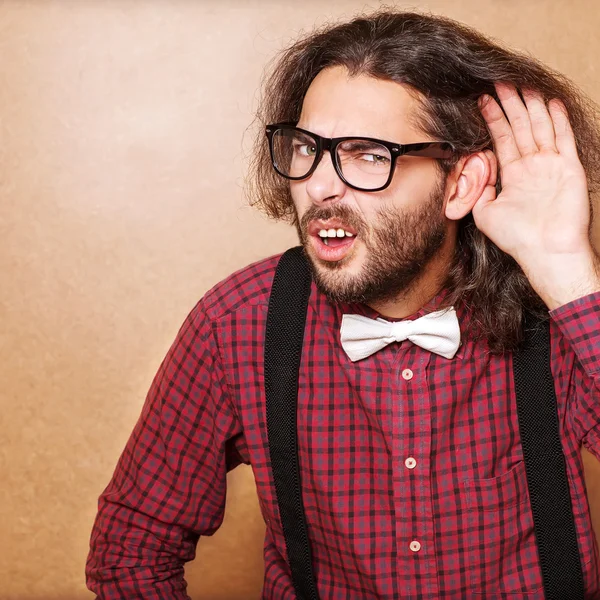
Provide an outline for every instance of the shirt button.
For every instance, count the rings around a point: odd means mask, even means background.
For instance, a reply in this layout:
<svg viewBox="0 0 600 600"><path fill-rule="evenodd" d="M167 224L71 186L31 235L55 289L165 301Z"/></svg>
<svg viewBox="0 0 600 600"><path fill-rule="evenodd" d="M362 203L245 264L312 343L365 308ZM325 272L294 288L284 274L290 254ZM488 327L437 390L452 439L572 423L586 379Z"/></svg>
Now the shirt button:
<svg viewBox="0 0 600 600"><path fill-rule="evenodd" d="M405 466L409 469L414 469L417 463L416 460L412 457L410 457L405 460Z"/></svg>
<svg viewBox="0 0 600 600"><path fill-rule="evenodd" d="M410 543L410 550L414 552L418 552L421 548L421 544L417 541L415 540Z"/></svg>
<svg viewBox="0 0 600 600"><path fill-rule="evenodd" d="M405 380L409 380L412 379L413 375L413 374L412 370L408 369L404 369L402 372L402 376Z"/></svg>

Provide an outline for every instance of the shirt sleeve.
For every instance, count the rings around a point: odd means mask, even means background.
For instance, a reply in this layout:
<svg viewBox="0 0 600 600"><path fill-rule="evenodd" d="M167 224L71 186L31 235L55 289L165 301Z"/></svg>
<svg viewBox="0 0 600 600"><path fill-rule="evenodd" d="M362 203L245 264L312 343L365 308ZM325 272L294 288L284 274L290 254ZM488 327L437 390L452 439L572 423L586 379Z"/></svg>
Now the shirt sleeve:
<svg viewBox="0 0 600 600"><path fill-rule="evenodd" d="M571 376L571 386L569 414L572 426L585 447L600 460L600 292L594 292L548 312L575 353L575 359Z"/></svg>
<svg viewBox="0 0 600 600"><path fill-rule="evenodd" d="M179 600L188 599L184 577L184 563L194 558L199 536L212 534L219 528L224 515L227 471L243 461L239 449L244 446L241 426L230 401L211 324L203 309L201 301L187 317L153 381L138 421L117 464L112 480L100 497L98 513L93 527L86 569L88 587L103 600L132 599L157 600L162 599Z"/></svg>

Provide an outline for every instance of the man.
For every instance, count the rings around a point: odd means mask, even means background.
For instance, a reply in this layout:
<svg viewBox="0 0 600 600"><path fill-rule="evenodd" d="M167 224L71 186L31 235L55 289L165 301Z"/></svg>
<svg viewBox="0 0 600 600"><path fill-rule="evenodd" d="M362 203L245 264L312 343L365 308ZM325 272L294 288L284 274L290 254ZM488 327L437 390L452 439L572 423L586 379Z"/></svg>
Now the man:
<svg viewBox="0 0 600 600"><path fill-rule="evenodd" d="M302 494L319 598L544 598L516 410L511 355L522 336L522 317L529 312L550 318L552 372L587 599L599 596L598 553L591 527L580 454L582 444L600 459L600 268L590 237L590 193L598 188L600 137L592 105L565 79L529 57L507 50L448 18L383 11L313 33L284 52L266 84L260 115L268 136L257 141L251 190L253 201L274 218L288 218L296 227L316 280L309 301L298 392L298 438ZM241 462L252 465L266 527L264 599L295 599L273 482L266 429L263 366L264 332L270 289L278 257L271 257L237 272L210 290L188 316L155 379L139 420L100 503L87 566L88 586L102 598L186 598L183 563L192 559L199 536L213 534L223 519L227 472ZM407 323L435 312L456 319L461 331L428 348L404 339L365 350L350 326L352 315Z"/></svg>

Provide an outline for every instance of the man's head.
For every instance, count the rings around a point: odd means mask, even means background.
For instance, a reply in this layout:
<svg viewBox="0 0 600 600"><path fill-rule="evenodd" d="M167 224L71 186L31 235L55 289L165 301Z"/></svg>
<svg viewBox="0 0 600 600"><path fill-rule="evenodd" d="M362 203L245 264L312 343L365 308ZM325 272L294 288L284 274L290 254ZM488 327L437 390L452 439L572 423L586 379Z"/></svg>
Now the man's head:
<svg viewBox="0 0 600 600"><path fill-rule="evenodd" d="M416 142L448 142L455 151L447 158L399 157L389 187L377 192L361 192L345 184L333 168L329 152L323 152L318 168L306 179L287 180L274 170L263 128L256 144L249 181L250 201L275 219L288 219L295 225L313 263L319 284L332 298L366 300L408 290L431 261L443 254L452 260L445 285L451 290L448 303L469 302L482 332L498 350L513 347L519 336L523 310L546 310L516 263L476 229L470 210L481 193L482 181L495 166L490 135L476 102L483 93L496 97L494 82L501 81L540 92L545 99L560 98L566 105L591 193L600 188L600 137L596 107L569 80L527 55L503 47L470 28L448 18L411 12L381 11L340 24L327 27L300 40L282 53L265 85L258 116L261 124L290 123L325 138L348 136L373 137L400 145ZM358 233L348 252L324 250L320 254L313 228L330 223L344 225ZM370 160L383 165L381 157L366 156ZM497 192L501 191L501 172L497 179ZM327 261L328 252L339 260Z"/></svg>
<svg viewBox="0 0 600 600"><path fill-rule="evenodd" d="M394 142L390 148L367 140L353 139L341 142L333 156L328 151L316 156L315 139L296 130L286 130L273 141L274 158L281 166L289 155L290 166L302 169L294 175L303 174L317 159L316 168L309 177L290 181L290 191L295 211L295 223L301 240L313 265L317 286L333 300L351 302L367 302L392 300L410 290L442 247L449 234L455 239L456 231L446 213L449 189L451 206L449 211L451 219L461 218L467 213L483 188L482 179L486 173L485 156L471 156L471 165L464 165L460 188L446 185L446 176L433 158L407 154L393 156L392 152L406 145L432 141L413 123L420 101L403 85L362 74L350 75L345 66L333 66L320 71L310 85L304 98L297 127L326 138L357 136ZM344 237L323 237L331 229L344 230ZM384 190L370 191L389 182Z"/></svg>

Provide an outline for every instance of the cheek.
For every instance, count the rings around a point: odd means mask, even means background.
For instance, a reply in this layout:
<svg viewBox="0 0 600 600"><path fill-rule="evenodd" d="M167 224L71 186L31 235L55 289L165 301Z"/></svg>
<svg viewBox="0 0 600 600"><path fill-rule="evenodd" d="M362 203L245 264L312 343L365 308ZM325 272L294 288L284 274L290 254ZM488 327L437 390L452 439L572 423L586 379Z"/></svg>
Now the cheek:
<svg viewBox="0 0 600 600"><path fill-rule="evenodd" d="M356 199L356 203L353 208L365 223L369 226L377 223L379 211L385 210L387 202L385 197L378 193L376 194L371 194L371 197L363 198L360 197Z"/></svg>
<svg viewBox="0 0 600 600"><path fill-rule="evenodd" d="M403 205L410 206L415 206L427 199L439 181L440 175L433 160L423 160L419 158L411 157L404 157L404 159L398 161L396 171L390 187L385 192L397 199L396 206L400 201Z"/></svg>
<svg viewBox="0 0 600 600"><path fill-rule="evenodd" d="M305 184L302 182L296 182L290 181L290 194L297 211L302 210L303 213L306 210L305 205L307 205L307 197L305 189Z"/></svg>

